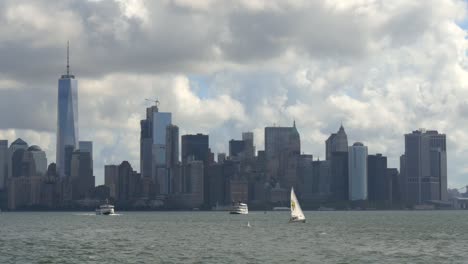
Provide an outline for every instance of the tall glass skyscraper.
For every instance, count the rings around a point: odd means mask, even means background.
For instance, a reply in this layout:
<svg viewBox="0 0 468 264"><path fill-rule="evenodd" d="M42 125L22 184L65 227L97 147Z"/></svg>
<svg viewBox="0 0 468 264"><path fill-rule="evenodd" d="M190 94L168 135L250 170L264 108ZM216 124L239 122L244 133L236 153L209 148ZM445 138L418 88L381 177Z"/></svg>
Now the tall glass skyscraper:
<svg viewBox="0 0 468 264"><path fill-rule="evenodd" d="M170 186L169 182L168 169L166 165L166 153L167 149L166 136L167 127L171 125L172 119L172 114L168 112L159 112L158 105L159 102L155 101L156 104L146 109L146 119L141 120L140 154L140 166L142 177L150 177L156 180L160 188L159 191L160 194L168 194Z"/></svg>
<svg viewBox="0 0 468 264"><path fill-rule="evenodd" d="M367 186L368 177L367 166L368 148L358 141L348 148L348 164L349 174L348 178L349 186L349 200L353 201L358 200L367 200L368 197Z"/></svg>
<svg viewBox="0 0 468 264"><path fill-rule="evenodd" d="M61 76L58 82L58 97L57 120L57 131L56 154L56 163L58 175L61 177L69 176L71 175L66 175L65 171L67 158L65 148L71 148L76 149L78 145L78 86L77 81L74 76L70 74L69 59L69 50L67 45L67 61L66 74Z"/></svg>

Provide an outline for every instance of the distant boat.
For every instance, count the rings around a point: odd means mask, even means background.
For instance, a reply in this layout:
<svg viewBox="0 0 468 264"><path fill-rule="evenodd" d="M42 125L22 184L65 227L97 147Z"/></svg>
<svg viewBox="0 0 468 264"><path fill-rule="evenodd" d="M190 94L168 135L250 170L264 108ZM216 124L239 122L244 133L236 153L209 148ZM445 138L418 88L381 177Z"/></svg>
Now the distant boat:
<svg viewBox="0 0 468 264"><path fill-rule="evenodd" d="M291 188L291 207L290 205L291 211L291 217L289 221L290 223L293 222L300 222L304 223L306 222L305 217L298 201L293 188Z"/></svg>
<svg viewBox="0 0 468 264"><path fill-rule="evenodd" d="M114 215L114 206L109 204L107 198L105 204L98 206L100 207L96 209L96 215Z"/></svg>
<svg viewBox="0 0 468 264"><path fill-rule="evenodd" d="M235 203L234 203L231 209L230 214L248 214L248 208L247 204L239 202Z"/></svg>
<svg viewBox="0 0 468 264"><path fill-rule="evenodd" d="M273 211L290 211L290 208L288 207L273 207Z"/></svg>

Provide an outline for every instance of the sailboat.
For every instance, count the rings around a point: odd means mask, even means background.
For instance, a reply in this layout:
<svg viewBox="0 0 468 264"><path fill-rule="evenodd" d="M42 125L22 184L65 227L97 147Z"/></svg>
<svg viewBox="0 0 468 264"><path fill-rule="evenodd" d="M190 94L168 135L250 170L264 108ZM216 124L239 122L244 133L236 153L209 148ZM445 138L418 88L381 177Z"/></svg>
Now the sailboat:
<svg viewBox="0 0 468 264"><path fill-rule="evenodd" d="M291 204L290 208L291 212L291 217L289 221L290 223L293 222L300 222L305 223L306 220L302 210L300 206L296 196L293 188L291 188Z"/></svg>

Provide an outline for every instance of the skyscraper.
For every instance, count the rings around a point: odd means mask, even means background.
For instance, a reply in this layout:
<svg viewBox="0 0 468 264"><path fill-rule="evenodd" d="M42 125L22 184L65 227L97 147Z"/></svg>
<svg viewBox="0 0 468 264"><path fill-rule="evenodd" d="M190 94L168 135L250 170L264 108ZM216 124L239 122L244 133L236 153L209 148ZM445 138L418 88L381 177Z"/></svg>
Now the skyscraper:
<svg viewBox="0 0 468 264"><path fill-rule="evenodd" d="M191 160L200 160L205 162L205 166L208 161L210 152L209 145L209 135L204 135L199 133L195 135L182 135L182 161L184 164Z"/></svg>
<svg viewBox="0 0 468 264"><path fill-rule="evenodd" d="M87 193L94 187L95 183L95 179L93 175L91 152L86 150L82 150L78 149L72 153L71 164L71 168L70 177L72 181L72 200L84 199Z"/></svg>
<svg viewBox="0 0 468 264"><path fill-rule="evenodd" d="M292 127L265 127L265 151L267 166L266 170L268 179L272 181L279 182L280 187L288 189L296 185L297 165L300 154L300 136L294 122Z"/></svg>
<svg viewBox="0 0 468 264"><path fill-rule="evenodd" d="M342 125L341 125L338 132L336 133L331 134L329 138L326 141L326 159L330 161L332 153L337 152L347 152L348 148L347 135Z"/></svg>
<svg viewBox="0 0 468 264"><path fill-rule="evenodd" d="M408 204L421 204L427 201L438 200L447 201L447 168L446 145L446 138L445 134L440 134L436 131L430 130L417 130L405 135L404 176L406 179L406 199Z"/></svg>
<svg viewBox="0 0 468 264"><path fill-rule="evenodd" d="M244 144L244 157L247 159L253 159L255 156L254 136L253 132L243 132L242 135L242 139L245 143Z"/></svg>
<svg viewBox="0 0 468 264"><path fill-rule="evenodd" d="M91 169L93 169L93 142L91 141L79 141L79 148L80 152L85 152L90 154L91 162Z"/></svg>
<svg viewBox="0 0 468 264"><path fill-rule="evenodd" d="M156 100L154 105L146 109L146 119L141 120L140 153L140 164L141 176L150 178L157 182L160 188L158 193L163 194L168 194L170 185L168 179L168 173L166 157L167 153L166 138L167 127L172 123L172 114L168 112L159 112L158 106L159 102Z"/></svg>
<svg viewBox="0 0 468 264"><path fill-rule="evenodd" d="M38 176L46 176L47 168L47 161L46 154L39 146L33 145L28 148L23 154L22 171L21 176L31 177Z"/></svg>
<svg viewBox="0 0 468 264"><path fill-rule="evenodd" d="M164 187L168 194L174 192L174 181L177 176L177 172L179 171L177 167L179 163L179 130L178 126L174 125L170 125L166 127L166 167L168 171L167 174L166 186Z"/></svg>
<svg viewBox="0 0 468 264"><path fill-rule="evenodd" d="M0 140L0 191L4 190L8 176L8 166L9 162L8 161L9 157L8 146L8 141L6 140Z"/></svg>
<svg viewBox="0 0 468 264"><path fill-rule="evenodd" d="M9 150L8 170L9 170L8 174L8 178L19 177L21 176L22 164L23 155L27 148L28 148L28 144L20 138L18 138L10 145Z"/></svg>
<svg viewBox="0 0 468 264"><path fill-rule="evenodd" d="M389 188L389 184L391 183L391 179L388 178L387 171L387 158L381 154L377 154L375 155L368 155L367 163L368 171L368 197L369 201L390 201L391 193L391 188Z"/></svg>
<svg viewBox="0 0 468 264"><path fill-rule="evenodd" d="M367 159L368 151L366 146L359 142L357 142L350 146L348 151L349 177L349 198L351 201L362 200L366 200L368 195L367 194Z"/></svg>
<svg viewBox="0 0 468 264"><path fill-rule="evenodd" d="M66 174L65 170L66 164L65 149L67 146L75 149L78 147L78 84L75 76L70 74L69 57L69 50L67 45L67 59L66 74L62 75L58 82L58 97L57 120L57 131L56 154L56 162L58 173L60 177L71 176Z"/></svg>
<svg viewBox="0 0 468 264"><path fill-rule="evenodd" d="M231 139L229 142L229 157L233 158L242 155L245 149L245 141L241 140L237 140Z"/></svg>

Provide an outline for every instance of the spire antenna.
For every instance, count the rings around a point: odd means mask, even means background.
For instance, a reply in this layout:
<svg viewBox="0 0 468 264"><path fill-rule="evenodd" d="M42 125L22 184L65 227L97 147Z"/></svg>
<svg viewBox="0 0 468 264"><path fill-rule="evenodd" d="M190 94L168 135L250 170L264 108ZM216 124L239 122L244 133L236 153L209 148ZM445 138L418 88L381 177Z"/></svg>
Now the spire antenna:
<svg viewBox="0 0 468 264"><path fill-rule="evenodd" d="M67 71L67 76L71 75L68 73L70 72L69 69L70 71L69 60L69 41L67 41L67 67L66 65Z"/></svg>

